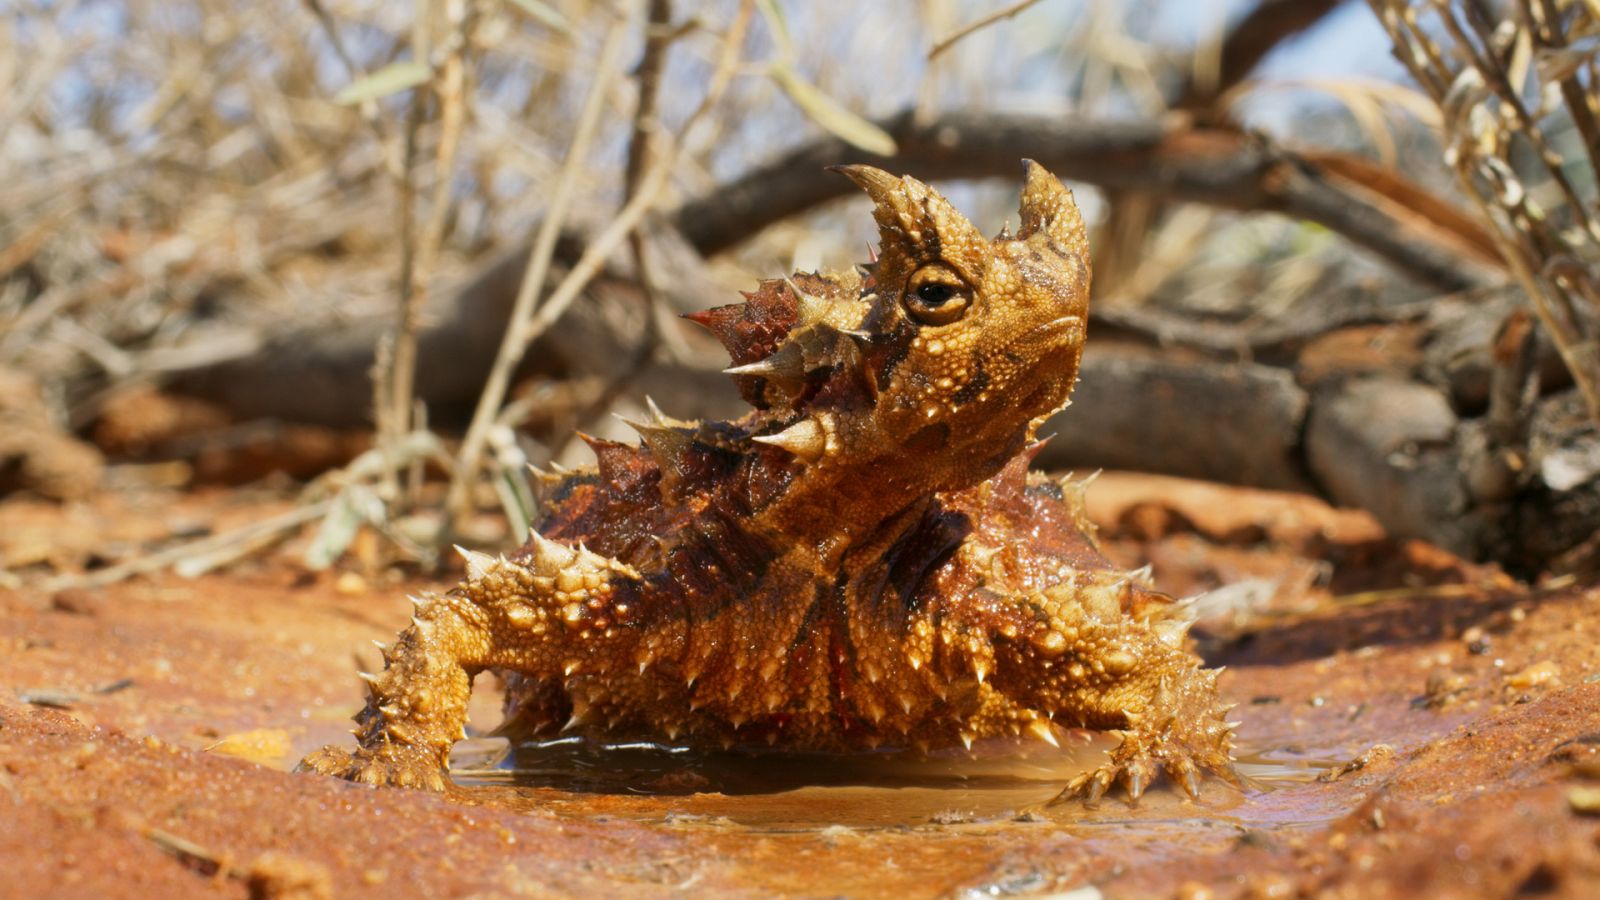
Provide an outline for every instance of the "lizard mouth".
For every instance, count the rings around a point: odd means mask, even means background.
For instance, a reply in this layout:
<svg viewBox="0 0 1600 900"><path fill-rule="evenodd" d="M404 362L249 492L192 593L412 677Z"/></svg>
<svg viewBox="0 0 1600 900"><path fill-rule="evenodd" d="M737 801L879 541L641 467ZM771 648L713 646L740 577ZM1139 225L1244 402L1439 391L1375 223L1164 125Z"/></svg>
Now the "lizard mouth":
<svg viewBox="0 0 1600 900"><path fill-rule="evenodd" d="M1016 341L1017 345L1035 350L1042 356L1058 350L1081 346L1083 339L1083 321L1080 316L1070 315L1058 317L1036 326L1026 332Z"/></svg>

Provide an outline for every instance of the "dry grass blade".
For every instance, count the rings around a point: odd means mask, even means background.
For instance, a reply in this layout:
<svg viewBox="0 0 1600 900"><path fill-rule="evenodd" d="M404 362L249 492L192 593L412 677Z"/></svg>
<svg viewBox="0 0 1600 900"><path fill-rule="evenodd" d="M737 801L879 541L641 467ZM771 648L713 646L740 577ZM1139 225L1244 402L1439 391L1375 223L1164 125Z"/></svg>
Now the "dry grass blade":
<svg viewBox="0 0 1600 900"><path fill-rule="evenodd" d="M138 575L154 573L172 566L182 566L187 577L194 577L261 548L265 544L285 538L294 530L324 515L333 503L330 499L298 507L282 514L223 533L78 576L59 577L43 583L46 590L101 587Z"/></svg>
<svg viewBox="0 0 1600 900"><path fill-rule="evenodd" d="M744 4L724 40L724 51L705 95L683 124L677 136L659 132L644 143L637 178L630 180L630 197L614 217L590 241L557 286L541 302L536 299L545 282L565 201L553 197L550 211L541 226L493 371L476 407L453 472L447 502L447 522L454 522L464 512L481 468L482 454L502 411L512 369L529 346L556 323L604 265L611 253L634 233L648 213L657 206L684 145L684 140L718 101L732 74L750 13L748 4ZM580 127L567 159L573 163L586 152L587 138ZM616 76L618 65L603 52L600 79ZM604 97L597 84L589 96L596 109Z"/></svg>
<svg viewBox="0 0 1600 900"><path fill-rule="evenodd" d="M866 152L882 156L892 156L897 150L894 139L880 127L848 109L801 76L788 63L779 61L769 67L769 74L791 100L816 124L848 143Z"/></svg>
<svg viewBox="0 0 1600 900"><path fill-rule="evenodd" d="M885 156L892 155L897 151L894 139L878 125L847 108L796 71L794 61L796 56L788 23L780 6L771 0L758 0L758 5L777 44L776 58L767 64L766 73L791 101L816 124L847 143L866 152ZM711 97L721 93L719 89L706 95ZM742 34L742 24L737 30Z"/></svg>
<svg viewBox="0 0 1600 900"><path fill-rule="evenodd" d="M539 295L548 277L557 240L575 194L578 172L585 161L597 130L611 86L621 74L621 55L627 36L628 22L621 18L611 26L594 69L595 76L571 140L555 190L541 222L496 360L480 396L455 464L446 503L446 515L451 522L463 514L478 473L485 444L505 398L513 369L528 346L529 322L539 308ZM566 281L571 283L576 272L569 274ZM581 284L571 292L575 296L581 289Z"/></svg>
<svg viewBox="0 0 1600 900"><path fill-rule="evenodd" d="M434 77L432 68L419 60L392 64L365 76L341 90L335 97L335 102L347 105L358 105L377 100L426 84Z"/></svg>
<svg viewBox="0 0 1600 900"><path fill-rule="evenodd" d="M515 8L535 21L560 32L570 38L575 37L576 33L571 23L555 8L539 0L507 0Z"/></svg>

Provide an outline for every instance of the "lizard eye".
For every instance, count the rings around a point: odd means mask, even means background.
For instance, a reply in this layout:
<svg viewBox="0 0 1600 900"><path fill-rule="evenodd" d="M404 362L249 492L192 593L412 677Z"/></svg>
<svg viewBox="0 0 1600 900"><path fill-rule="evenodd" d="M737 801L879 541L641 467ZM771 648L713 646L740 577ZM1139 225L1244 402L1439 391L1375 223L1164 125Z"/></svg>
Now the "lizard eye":
<svg viewBox="0 0 1600 900"><path fill-rule="evenodd" d="M918 322L928 325L944 325L960 320L970 305L970 292L954 273L942 267L931 266L917 271L911 278L904 297L903 304L908 314Z"/></svg>

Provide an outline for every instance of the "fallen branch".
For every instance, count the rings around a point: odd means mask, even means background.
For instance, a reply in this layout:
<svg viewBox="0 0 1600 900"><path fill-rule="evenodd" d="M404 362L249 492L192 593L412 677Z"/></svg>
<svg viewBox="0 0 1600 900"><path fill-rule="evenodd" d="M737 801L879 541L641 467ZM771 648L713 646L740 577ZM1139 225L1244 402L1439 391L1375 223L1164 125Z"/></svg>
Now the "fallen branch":
<svg viewBox="0 0 1600 900"><path fill-rule="evenodd" d="M829 166L863 162L932 179L1015 177L1022 157L1034 159L1065 179L1113 189L1135 189L1172 199L1249 212L1272 212L1316 222L1370 250L1425 284L1451 291L1478 285L1502 265L1496 255L1476 252L1493 240L1463 218L1439 222L1374 200L1374 185L1352 186L1325 164L1276 146L1263 137L1228 130L1190 127L1181 120L1130 122L1065 121L1054 117L992 113L961 113L921 124L908 110L877 123L894 137L900 151L892 158L874 157L833 138L800 147L680 207L675 216L678 227L697 250L708 255L727 249L766 226L851 192L850 182L825 170ZM1420 187L1409 186L1408 198L1426 194ZM1408 181L1395 174L1391 183Z"/></svg>

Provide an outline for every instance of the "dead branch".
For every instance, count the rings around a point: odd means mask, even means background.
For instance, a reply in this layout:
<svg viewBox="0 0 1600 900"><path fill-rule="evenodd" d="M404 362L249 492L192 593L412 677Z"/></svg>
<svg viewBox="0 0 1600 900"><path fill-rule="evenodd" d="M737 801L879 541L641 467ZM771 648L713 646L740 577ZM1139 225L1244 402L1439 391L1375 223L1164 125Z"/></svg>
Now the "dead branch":
<svg viewBox="0 0 1600 900"><path fill-rule="evenodd" d="M1453 292L1485 281L1497 262L1462 249L1483 246L1491 240L1462 219L1440 222L1373 202L1370 186L1356 191L1314 160L1276 146L1263 137L1216 129L1190 127L1182 122L1066 122L1050 117L980 112L953 114L931 123L919 123L908 110L877 123L894 137L900 151L892 158L874 157L833 138L800 147L680 207L675 217L678 228L697 249L708 255L724 250L767 225L849 193L850 182L826 171L827 166L864 162L933 179L1014 177L1021 157L1033 158L1064 178L1110 189L1136 189L1172 199L1243 211L1274 212L1320 224L1370 250L1425 284ZM1408 197L1428 193L1415 186Z"/></svg>
<svg viewBox="0 0 1600 900"><path fill-rule="evenodd" d="M1195 112L1204 118L1216 99L1244 80L1269 53L1283 42L1314 27L1346 0L1262 0L1234 26L1222 40L1211 78L1188 78L1174 95L1171 108Z"/></svg>
<svg viewBox="0 0 1600 900"><path fill-rule="evenodd" d="M1309 491L1342 506L1366 509L1394 536L1423 539L1471 558L1496 560L1527 573L1555 568L1593 572L1600 563L1600 543L1591 539L1600 527L1600 429L1590 421L1550 338L1534 341L1511 315L1520 304L1514 289L1498 288L1394 310L1385 324L1342 326L1284 352L1272 364L1245 361L1222 352L1133 339L1125 331L1090 340L1072 406L1044 430L1057 432L1039 459L1040 466L1076 469L1127 468L1254 486Z"/></svg>
<svg viewBox="0 0 1600 900"><path fill-rule="evenodd" d="M1197 123L1235 129L1237 125L1225 100L1254 70L1261 60L1282 42L1315 26L1343 0L1262 0L1213 45L1197 47L1189 75L1173 89L1166 92L1166 108L1190 114ZM1153 286L1152 271L1153 261L1147 249L1151 232L1167 218L1167 205L1137 189L1109 193L1107 214L1096 232L1096 263L1098 290L1102 296L1121 296L1136 300Z"/></svg>
<svg viewBox="0 0 1600 900"><path fill-rule="evenodd" d="M389 317L376 310L370 316L339 321L337 329L324 322L295 323L264 337L253 352L171 375L170 388L220 404L240 419L271 418L339 427L359 427L369 422L371 393L366 373L372 368L377 340L390 324ZM460 429L468 422L508 325L528 260L526 246L496 256L467 281L433 287L419 333L416 396L428 406L430 421L443 428ZM638 313L644 306L637 275L627 259L613 259L587 286L586 297L532 344L513 372L514 378L617 379L631 349L628 337L640 328ZM665 230L652 236L651 260L657 271L665 305L675 311L690 311L727 292L710 274L697 254ZM736 399L724 376L713 370L703 373L683 365L652 364L639 376L653 395L680 397L684 416L712 413L717 398ZM579 260L590 238L574 232L558 237L547 291Z"/></svg>

